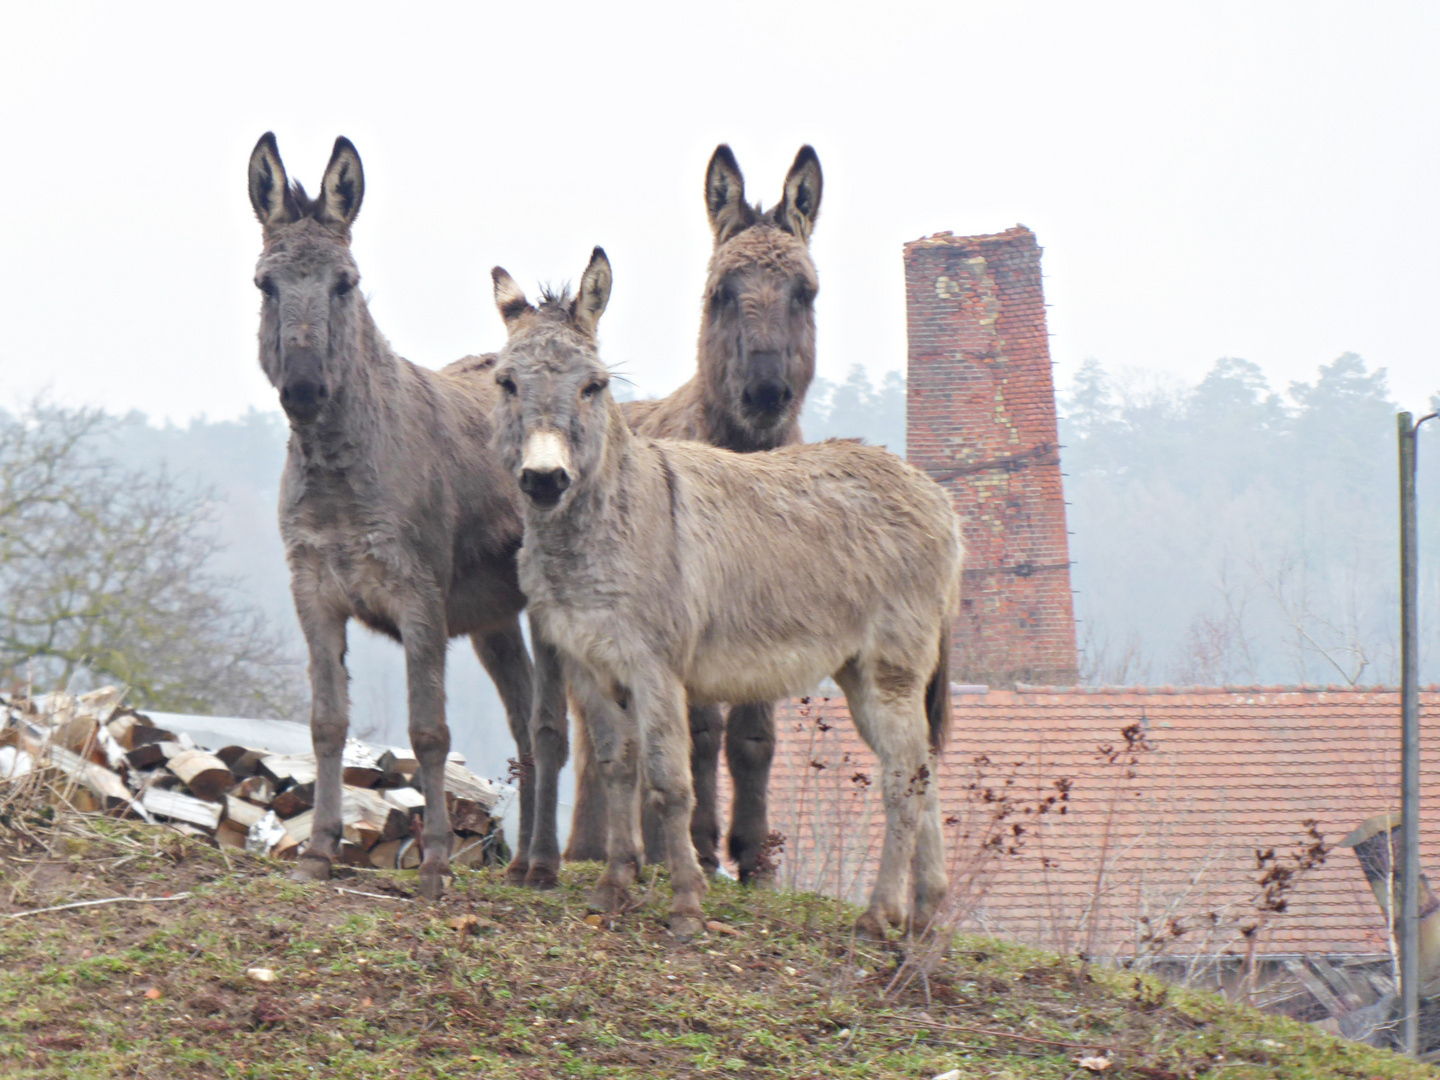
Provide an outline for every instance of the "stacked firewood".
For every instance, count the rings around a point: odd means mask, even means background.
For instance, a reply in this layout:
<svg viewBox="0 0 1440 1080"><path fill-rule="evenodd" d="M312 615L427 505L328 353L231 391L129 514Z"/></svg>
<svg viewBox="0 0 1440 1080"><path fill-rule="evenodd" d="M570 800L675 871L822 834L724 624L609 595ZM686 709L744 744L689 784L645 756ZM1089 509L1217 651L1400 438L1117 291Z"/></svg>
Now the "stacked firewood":
<svg viewBox="0 0 1440 1080"><path fill-rule="evenodd" d="M62 782L50 786L76 809L131 816L212 838L216 844L287 859L297 858L310 838L317 767L313 753L281 754L240 744L202 748L187 734L156 727L144 713L122 705L119 689L106 687L83 695L0 696L0 799L7 787L52 769ZM407 869L419 866L424 798L417 786L418 762L406 752L351 739L344 747L341 860L352 865ZM500 793L497 786L465 769L461 755L452 754L445 767L445 786L452 830L451 863L462 866L496 865L507 858L499 819L493 812Z"/></svg>

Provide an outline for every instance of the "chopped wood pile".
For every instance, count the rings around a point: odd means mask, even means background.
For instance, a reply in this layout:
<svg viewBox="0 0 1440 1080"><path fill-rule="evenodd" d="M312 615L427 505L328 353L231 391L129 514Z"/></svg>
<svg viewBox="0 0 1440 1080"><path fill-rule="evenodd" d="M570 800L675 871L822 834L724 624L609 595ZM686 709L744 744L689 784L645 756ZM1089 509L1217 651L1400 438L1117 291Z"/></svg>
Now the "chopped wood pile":
<svg viewBox="0 0 1440 1080"><path fill-rule="evenodd" d="M199 747L189 735L154 726L145 713L123 706L119 688L107 687L77 696L59 692L31 697L0 694L0 802L9 788L52 770L59 775L61 796L76 809L136 817L209 838L218 845L288 859L299 857L310 837L317 766L313 753L281 754L250 746ZM417 788L418 762L406 752L350 739L344 747L341 862L356 866L408 869L419 867L424 797ZM499 818L492 813L500 793L497 786L465 769L462 755L451 754L445 768L445 784L452 831L451 864L471 867L508 861Z"/></svg>

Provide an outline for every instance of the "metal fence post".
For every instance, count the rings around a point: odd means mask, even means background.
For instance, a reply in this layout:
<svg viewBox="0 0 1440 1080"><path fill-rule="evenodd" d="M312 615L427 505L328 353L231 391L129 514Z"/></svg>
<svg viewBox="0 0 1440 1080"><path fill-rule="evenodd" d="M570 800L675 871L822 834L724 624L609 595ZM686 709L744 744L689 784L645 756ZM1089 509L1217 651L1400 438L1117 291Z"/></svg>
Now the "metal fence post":
<svg viewBox="0 0 1440 1080"><path fill-rule="evenodd" d="M1402 1045L1406 1053L1415 1057L1419 1051L1419 799L1418 630L1416 478L1416 433L1420 425L1435 417L1434 412L1412 423L1412 414L1404 411L1398 414L1400 502L1402 717L1402 838L1400 926L1399 942L1401 983Z"/></svg>

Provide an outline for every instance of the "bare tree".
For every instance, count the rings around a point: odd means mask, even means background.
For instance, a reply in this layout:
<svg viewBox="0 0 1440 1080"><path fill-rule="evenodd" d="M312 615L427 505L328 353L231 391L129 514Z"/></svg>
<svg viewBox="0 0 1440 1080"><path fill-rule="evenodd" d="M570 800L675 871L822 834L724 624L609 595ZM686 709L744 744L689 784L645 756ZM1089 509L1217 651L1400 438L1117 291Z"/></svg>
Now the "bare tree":
<svg viewBox="0 0 1440 1080"><path fill-rule="evenodd" d="M163 470L126 471L102 455L99 444L112 422L105 414L36 402L15 415L0 413L0 671L48 686L114 681L129 686L135 702L157 708L271 717L296 717L303 711L302 669L261 615L242 601L232 583L207 569L218 546L206 493L189 490Z"/></svg>

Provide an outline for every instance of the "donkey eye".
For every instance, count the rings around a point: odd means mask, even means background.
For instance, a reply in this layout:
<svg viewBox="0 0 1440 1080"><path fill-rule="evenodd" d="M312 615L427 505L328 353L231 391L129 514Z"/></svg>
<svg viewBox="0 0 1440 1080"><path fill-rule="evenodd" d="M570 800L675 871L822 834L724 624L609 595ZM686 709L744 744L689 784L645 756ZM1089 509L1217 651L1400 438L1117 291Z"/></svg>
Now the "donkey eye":
<svg viewBox="0 0 1440 1080"><path fill-rule="evenodd" d="M589 399L593 398L601 392L609 384L604 380L595 380L586 384L582 389L581 393L584 398Z"/></svg>
<svg viewBox="0 0 1440 1080"><path fill-rule="evenodd" d="M263 277L256 279L255 284L262 292L266 296L273 299L277 296L278 290L272 278L267 275Z"/></svg>
<svg viewBox="0 0 1440 1080"><path fill-rule="evenodd" d="M518 391L513 379L508 376L504 375L497 377L496 381L506 395L512 397L517 395Z"/></svg>
<svg viewBox="0 0 1440 1080"><path fill-rule="evenodd" d="M804 307L809 305L814 299L814 295L807 285L797 285L793 288L791 296L792 302L796 307Z"/></svg>
<svg viewBox="0 0 1440 1080"><path fill-rule="evenodd" d="M333 294L337 299L345 297L354 287L355 281L349 277L345 276L338 279L333 287Z"/></svg>

